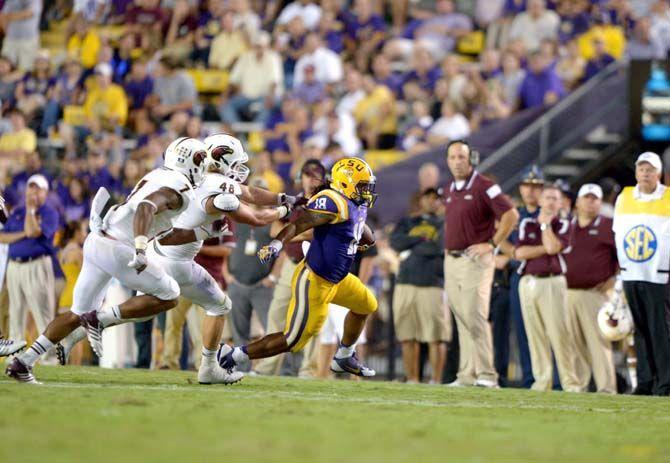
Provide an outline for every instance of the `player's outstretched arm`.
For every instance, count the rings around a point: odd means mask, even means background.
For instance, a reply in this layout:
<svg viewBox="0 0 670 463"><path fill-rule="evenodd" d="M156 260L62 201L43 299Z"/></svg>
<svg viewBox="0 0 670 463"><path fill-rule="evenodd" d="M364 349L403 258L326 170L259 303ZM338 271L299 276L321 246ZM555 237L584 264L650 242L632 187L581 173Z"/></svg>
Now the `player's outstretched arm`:
<svg viewBox="0 0 670 463"><path fill-rule="evenodd" d="M302 213L298 217L294 222L287 225L280 231L276 238L268 245L264 246L259 250L258 255L259 259L265 263L269 262L278 256L284 245L289 242L298 235L319 226L329 224L333 219L333 215L322 213L307 209Z"/></svg>
<svg viewBox="0 0 670 463"><path fill-rule="evenodd" d="M296 201L296 197L282 193L278 194L258 187L244 185L240 185L241 192L240 199L247 203L262 206L293 206Z"/></svg>
<svg viewBox="0 0 670 463"><path fill-rule="evenodd" d="M289 207L285 206L256 210L242 203L234 195L228 195L222 194L208 198L205 204L205 213L213 215L224 213L229 217L236 222L248 224L255 227L264 226L281 219L285 217L290 211Z"/></svg>
<svg viewBox="0 0 670 463"><path fill-rule="evenodd" d="M135 268L138 273L142 272L147 266L146 249L148 245L148 239L147 235L153 222L155 215L168 209L172 210L180 208L183 200L181 195L172 189L164 187L146 196L138 205L135 213L133 225L135 238L135 254L134 259L127 265L132 268Z"/></svg>

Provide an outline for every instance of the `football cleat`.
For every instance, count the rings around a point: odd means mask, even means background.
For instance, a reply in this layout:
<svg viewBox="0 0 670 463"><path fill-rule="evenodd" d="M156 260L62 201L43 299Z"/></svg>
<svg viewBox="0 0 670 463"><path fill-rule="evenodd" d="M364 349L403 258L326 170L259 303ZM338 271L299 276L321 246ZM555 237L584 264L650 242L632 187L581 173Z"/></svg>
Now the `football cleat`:
<svg viewBox="0 0 670 463"><path fill-rule="evenodd" d="M230 385L239 382L243 379L244 375L242 372L236 371L228 371L215 364L211 364L206 366L203 361L198 372L198 382L203 385L218 384Z"/></svg>
<svg viewBox="0 0 670 463"><path fill-rule="evenodd" d="M26 345L26 341L18 341L7 339L0 339L0 357L12 355L22 350Z"/></svg>
<svg viewBox="0 0 670 463"><path fill-rule="evenodd" d="M376 372L363 364L358 358L355 352L351 356L342 358L333 357L330 370L336 373L348 373L364 377L370 377L375 376Z"/></svg>
<svg viewBox="0 0 670 463"><path fill-rule="evenodd" d="M216 355L217 361L221 368L222 368L228 372L232 372L237 365L237 363L233 357L234 348L233 348L226 344L222 343L219 348Z"/></svg>
<svg viewBox="0 0 670 463"><path fill-rule="evenodd" d="M17 358L14 358L5 370L5 374L9 377L14 379L19 382L31 384L42 384L36 380L32 372L32 367L26 365Z"/></svg>
<svg viewBox="0 0 670 463"><path fill-rule="evenodd" d="M84 328L91 347L97 356L101 358L103 356L102 333L104 328L98 319L96 311L91 311L80 316L81 326Z"/></svg>
<svg viewBox="0 0 670 463"><path fill-rule="evenodd" d="M55 345L56 354L60 365L66 365L68 361L70 353L76 344L87 337L86 330L80 326L67 336L59 343Z"/></svg>

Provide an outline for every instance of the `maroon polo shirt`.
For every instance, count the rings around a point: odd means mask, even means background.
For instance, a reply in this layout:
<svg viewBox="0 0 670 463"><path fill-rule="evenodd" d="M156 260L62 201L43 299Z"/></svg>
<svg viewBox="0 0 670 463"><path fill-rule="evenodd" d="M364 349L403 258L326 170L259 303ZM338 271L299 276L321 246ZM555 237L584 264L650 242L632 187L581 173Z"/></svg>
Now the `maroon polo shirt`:
<svg viewBox="0 0 670 463"><path fill-rule="evenodd" d="M580 227L576 217L571 220L570 252L565 255L567 266L566 276L569 288L578 289L587 289L592 288L614 276L618 269L617 253L612 226L612 219L601 216L597 216L587 227Z"/></svg>
<svg viewBox="0 0 670 463"><path fill-rule="evenodd" d="M564 274L566 271L566 264L563 252L568 248L570 236L570 221L566 219L562 219L555 217L551 223L552 230L563 245L563 250L559 254L550 256L546 254L537 258L525 261L519 268L519 273L526 275ZM519 225L519 239L518 246L537 246L542 245L542 240L540 224L536 218L524 218Z"/></svg>
<svg viewBox="0 0 670 463"><path fill-rule="evenodd" d="M458 189L454 180L450 183L445 192L445 238L444 243L445 249L455 251L464 250L471 245L489 241L494 235L495 220L500 218L503 214L514 207L509 199L493 181L475 171L465 182L462 188Z"/></svg>
<svg viewBox="0 0 670 463"><path fill-rule="evenodd" d="M200 253L194 258L195 262L202 266L215 280L221 284L224 289L227 287L222 271L223 260L221 257L209 256ZM209 246L224 245L234 247L236 243L235 236L222 236L224 237L211 238L204 241L203 246ZM223 218L228 224L230 230L234 232L234 223L227 218Z"/></svg>

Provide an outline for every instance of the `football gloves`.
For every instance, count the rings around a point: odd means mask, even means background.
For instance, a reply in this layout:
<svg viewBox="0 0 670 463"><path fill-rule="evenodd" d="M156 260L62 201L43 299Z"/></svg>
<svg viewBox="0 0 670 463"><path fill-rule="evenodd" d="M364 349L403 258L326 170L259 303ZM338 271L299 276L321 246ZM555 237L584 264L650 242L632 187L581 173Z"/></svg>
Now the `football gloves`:
<svg viewBox="0 0 670 463"><path fill-rule="evenodd" d="M258 251L257 255L259 259L262 263L268 263L272 262L276 258L277 258L283 247L283 243L278 240L274 240L268 244L269 245L264 246Z"/></svg>

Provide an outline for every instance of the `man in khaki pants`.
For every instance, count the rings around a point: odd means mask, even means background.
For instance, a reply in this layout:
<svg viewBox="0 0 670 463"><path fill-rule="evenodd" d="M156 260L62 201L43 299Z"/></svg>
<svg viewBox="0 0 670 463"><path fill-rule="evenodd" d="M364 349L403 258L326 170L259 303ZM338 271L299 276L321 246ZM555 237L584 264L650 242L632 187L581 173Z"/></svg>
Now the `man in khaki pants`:
<svg viewBox="0 0 670 463"><path fill-rule="evenodd" d="M0 242L9 244L9 260L6 273L6 281L9 298L9 310L10 338L23 340L28 310L33 315L38 332L43 332L54 316L56 302L55 297L55 279L53 269L52 256L55 252L53 245L53 239L58 227L59 219L57 211L46 203L49 187L47 179L39 173L28 178L25 196L25 205L14 208L0 234Z"/></svg>
<svg viewBox="0 0 670 463"><path fill-rule="evenodd" d="M612 220L599 215L603 195L601 187L596 184L585 184L579 190L576 205L576 214L571 223L570 252L566 254L568 293L567 331L574 348L573 373L581 391L587 392L592 373L598 392L616 393L616 383L611 342L604 339L598 327L597 316L600 309L607 300L606 292L613 287L618 268Z"/></svg>
<svg viewBox="0 0 670 463"><path fill-rule="evenodd" d="M580 390L572 373L572 341L569 337L566 325L567 300L566 265L562 253L568 246L570 231L570 224L568 220L558 218L561 201L561 192L555 185L544 186L540 199L540 212L537 218L526 217L519 225L519 239L517 248L511 248L511 257L522 262L518 271L522 276L519 287L521 307L529 344L534 382L531 389L551 391L553 370L552 349L556 360L561 384L564 390L576 392Z"/></svg>
<svg viewBox="0 0 670 463"><path fill-rule="evenodd" d="M445 257L444 266L445 288L456 319L459 337L460 357L457 378L450 386L455 387L465 386L498 387L497 376L493 362L491 329L488 321L491 290L494 272L494 249L508 237L518 220L518 213L511 202L502 192L499 186L477 172L474 168L478 161L476 152L472 151L466 142L456 141L449 144L447 151L447 164L454 178L445 190ZM495 229L496 218L499 225Z"/></svg>

